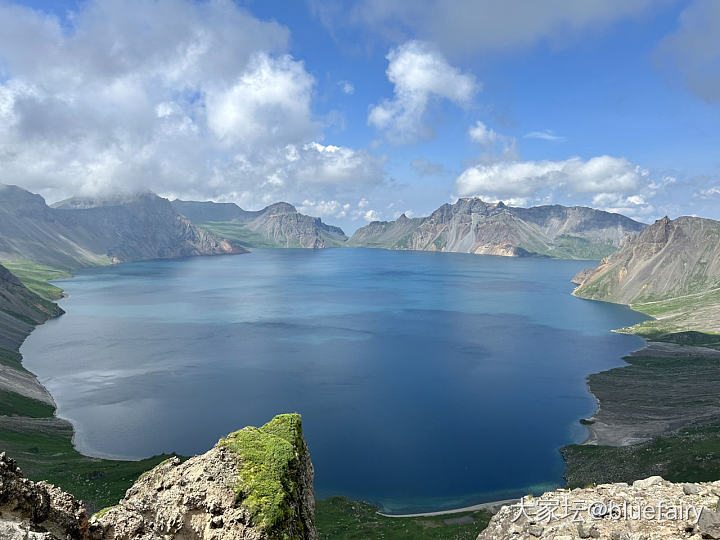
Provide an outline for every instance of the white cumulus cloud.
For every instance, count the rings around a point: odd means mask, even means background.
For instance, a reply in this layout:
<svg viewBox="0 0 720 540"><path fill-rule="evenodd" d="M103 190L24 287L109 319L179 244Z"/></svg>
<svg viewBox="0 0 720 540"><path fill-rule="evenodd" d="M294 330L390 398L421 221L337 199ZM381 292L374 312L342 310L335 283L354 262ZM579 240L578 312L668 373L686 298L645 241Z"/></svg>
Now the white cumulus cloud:
<svg viewBox="0 0 720 540"><path fill-rule="evenodd" d="M493 145L497 142L499 137L498 133L493 130L488 128L483 122L477 121L475 125L470 128L468 132L471 139L481 146L489 146Z"/></svg>
<svg viewBox="0 0 720 540"><path fill-rule="evenodd" d="M376 210L371 209L364 212L363 216L364 218L367 222L378 221L380 220L380 216Z"/></svg>
<svg viewBox="0 0 720 540"><path fill-rule="evenodd" d="M544 192L557 190L567 193L634 193L646 180L648 173L625 159L608 156L600 156L586 160L576 157L561 161L515 161L476 165L465 170L456 180L456 189L460 195L465 196L484 194L507 198L537 196Z"/></svg>
<svg viewBox="0 0 720 540"><path fill-rule="evenodd" d="M389 80L394 86L394 95L392 99L385 99L379 104L371 107L368 118L368 123L385 132L390 141L398 143L408 143L420 139L426 139L432 137L432 128L424 123L424 116L431 99L445 99L462 106L468 105L480 87L474 76L450 65L442 55L428 43L416 41L410 41L391 50L387 56L389 64L386 72Z"/></svg>
<svg viewBox="0 0 720 540"><path fill-rule="evenodd" d="M313 216L326 217L345 218L351 208L350 203L345 203L335 200L331 200L327 201L323 200L316 201L304 200L300 206L298 206L298 210L302 213L308 214Z"/></svg>
<svg viewBox="0 0 720 540"><path fill-rule="evenodd" d="M168 196L235 201L250 209L279 200L304 201L358 200L366 188L383 180L383 162L366 151L328 144L313 111L314 78L301 61L287 54L288 30L277 23L260 21L230 0L193 1L189 0L87 0L63 22L54 16L25 7L0 2L0 164L3 182L15 183L39 192L51 201L75 194L94 194L108 191L150 189Z"/></svg>
<svg viewBox="0 0 720 540"><path fill-rule="evenodd" d="M248 145L252 143L283 142L296 142L314 134L316 127L311 119L311 93L314 81L301 64L286 55L275 59L264 53L258 53L251 60L245 70L230 87L208 91L206 100L207 118L208 125L216 137L225 143Z"/></svg>
<svg viewBox="0 0 720 540"><path fill-rule="evenodd" d="M493 157L502 156L505 160L515 156L515 150L516 142L515 138L501 134L492 129L487 127L483 122L477 121L468 131L469 138L477 143L485 152L488 157Z"/></svg>

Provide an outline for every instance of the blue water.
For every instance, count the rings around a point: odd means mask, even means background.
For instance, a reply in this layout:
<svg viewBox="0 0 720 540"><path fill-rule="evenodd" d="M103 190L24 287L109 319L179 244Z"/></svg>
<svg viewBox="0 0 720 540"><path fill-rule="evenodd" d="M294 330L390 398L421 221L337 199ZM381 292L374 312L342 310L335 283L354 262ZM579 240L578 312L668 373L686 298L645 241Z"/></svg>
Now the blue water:
<svg viewBox="0 0 720 540"><path fill-rule="evenodd" d="M589 262L359 249L329 250L258 250L248 255L125 264L80 272L76 277L59 283L70 296L60 302L67 314L36 329L23 347L24 361L56 398L59 415L75 424L77 449L91 455L137 458L169 451L190 454L203 452L225 434L246 425L260 425L279 412L301 411L316 473L317 496L337 494L373 501L392 511L432 510L467 505L561 485L564 466L557 448L586 437L577 419L592 414L596 404L586 388L586 375L622 364L621 357L644 343L639 338L611 333L611 329L639 322L644 317L622 306L582 300L571 296L570 278Z"/></svg>

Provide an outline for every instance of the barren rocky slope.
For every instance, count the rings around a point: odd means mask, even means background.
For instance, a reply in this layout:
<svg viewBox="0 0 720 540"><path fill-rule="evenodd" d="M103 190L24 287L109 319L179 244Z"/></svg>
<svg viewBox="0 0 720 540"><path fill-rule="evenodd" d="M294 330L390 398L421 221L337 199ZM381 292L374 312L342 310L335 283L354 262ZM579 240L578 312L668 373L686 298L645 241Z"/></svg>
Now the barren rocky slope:
<svg viewBox="0 0 720 540"><path fill-rule="evenodd" d="M42 197L31 193L16 186L0 185L0 260L28 260L50 266L69 269L113 262L198 255L208 255L241 252L229 243L204 230L197 228L174 210L168 201L150 193L141 194L129 197L102 200L72 199L53 207L48 206Z"/></svg>
<svg viewBox="0 0 720 540"><path fill-rule="evenodd" d="M579 538L595 538L609 540L670 540L689 539L696 540L720 538L720 513L717 508L720 494L720 482L684 484L676 484L664 481L661 477L650 477L631 484L606 484L586 489L562 490L546 493L538 498L524 498L522 505L504 506L492 519L487 529L478 535L478 540L535 539L573 540Z"/></svg>
<svg viewBox="0 0 720 540"><path fill-rule="evenodd" d="M32 374L23 369L18 360L14 361L17 350L36 324L40 324L53 317L63 313L57 305L28 290L15 276L4 267L0 265L0 398L17 400L23 398L36 401L51 406L55 404L46 390Z"/></svg>
<svg viewBox="0 0 720 540"><path fill-rule="evenodd" d="M276 203L258 211L247 211L232 203L197 202L176 200L172 202L175 209L194 223L216 233L235 240L247 247L283 247L324 248L344 245L347 239L342 229L323 223L321 219L299 213L294 206L283 202Z"/></svg>
<svg viewBox="0 0 720 540"><path fill-rule="evenodd" d="M40 324L53 317L60 315L64 311L55 304L30 291L21 283L19 279L3 266L0 264L0 347L10 349L19 346L35 324Z"/></svg>
<svg viewBox="0 0 720 540"><path fill-rule="evenodd" d="M11 540L66 540L165 540L169 538L185 540L248 540L281 539L313 540L317 538L314 521L313 470L298 415L280 415L261 428L246 428L223 439L208 452L183 462L177 457L165 461L139 478L118 505L103 510L91 518L81 503L68 494L44 482L34 483L24 478L14 461L0 454L0 538Z"/></svg>
<svg viewBox="0 0 720 540"><path fill-rule="evenodd" d="M620 215L583 207L545 206L530 208L517 208L498 203L487 203L477 198L463 198L452 204L443 205L427 217L409 219L404 215L392 222L374 222L358 230L348 241L348 245L381 248L456 252L513 256L533 255L566 258L599 258L612 253L626 236L637 234L645 225Z"/></svg>
<svg viewBox="0 0 720 540"><path fill-rule="evenodd" d="M656 222L605 260L590 273L578 279L581 283L575 294L583 297L627 304L660 300L703 292L720 287L720 221L686 216L671 220L666 217Z"/></svg>
<svg viewBox="0 0 720 540"><path fill-rule="evenodd" d="M574 280L580 285L575 291L576 295L585 298L628 304L637 310L652 316L657 320L634 327L631 331L645 335L685 331L720 332L720 221L687 216L671 220L666 217L657 221L636 237L627 242L615 253L605 259L595 268L581 272Z"/></svg>

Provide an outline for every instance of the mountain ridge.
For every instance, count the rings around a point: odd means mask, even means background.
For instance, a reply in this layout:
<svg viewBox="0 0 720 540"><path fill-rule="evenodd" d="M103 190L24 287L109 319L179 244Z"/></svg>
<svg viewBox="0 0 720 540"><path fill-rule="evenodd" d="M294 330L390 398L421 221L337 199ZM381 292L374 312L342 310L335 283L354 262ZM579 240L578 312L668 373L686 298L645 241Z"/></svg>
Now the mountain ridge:
<svg viewBox="0 0 720 540"><path fill-rule="evenodd" d="M223 203L175 200L171 202L175 209L195 224L217 234L234 240L247 247L293 247L314 248L339 247L345 244L347 237L341 228L326 224L320 218L305 215L298 212L294 205L284 202L278 202L256 211L245 210L233 203Z"/></svg>
<svg viewBox="0 0 720 540"><path fill-rule="evenodd" d="M462 198L453 204L446 203L426 217L409 218L403 214L395 221L376 221L356 231L347 243L352 246L433 251L442 251L510 256L544 256L564 258L600 258L614 252L625 236L639 233L646 226L622 215L580 206L568 207L557 205L550 205L527 208L511 207L501 202L488 203L479 198Z"/></svg>
<svg viewBox="0 0 720 540"><path fill-rule="evenodd" d="M149 192L105 199L71 198L52 206L47 205L43 198L19 187L0 184L0 260L27 260L54 267L68 269L129 261L189 256L239 253L243 250L203 229L198 228L174 210L169 201Z"/></svg>
<svg viewBox="0 0 720 540"><path fill-rule="evenodd" d="M624 303L662 300L670 296L678 296L700 292L720 287L720 221L686 215L671 221L667 216L656 222L631 241L622 246L618 251L602 261L600 265L587 274L578 278L581 284L576 291L578 295L588 298Z"/></svg>
<svg viewBox="0 0 720 540"><path fill-rule="evenodd" d="M671 221L667 216L654 223L639 235L625 243L617 252L603 259L597 267L581 271L574 280L578 285L573 294L580 297L629 305L634 309L655 317L655 320L627 329L635 333L649 334L692 331L703 332L720 332L720 221L692 216L683 216Z"/></svg>

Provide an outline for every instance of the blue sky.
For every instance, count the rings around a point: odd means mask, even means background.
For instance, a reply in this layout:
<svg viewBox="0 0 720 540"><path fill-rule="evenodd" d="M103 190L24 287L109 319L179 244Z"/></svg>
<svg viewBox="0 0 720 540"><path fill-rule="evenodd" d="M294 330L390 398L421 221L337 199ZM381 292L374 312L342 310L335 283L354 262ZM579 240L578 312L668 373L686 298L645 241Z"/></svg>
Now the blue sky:
<svg viewBox="0 0 720 540"><path fill-rule="evenodd" d="M0 1L0 162L6 183L17 183L54 200L76 194L149 189L170 197L232 201L251 209L282 199L349 232L373 219L394 219L402 212L421 216L461 195L519 204L580 204L621 212L646 222L660 217L693 214L720 219L720 3L710 0L507 1L469 0L403 2L399 0L206 2L181 0Z"/></svg>

